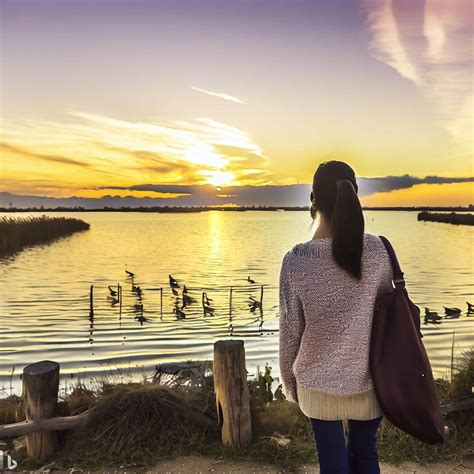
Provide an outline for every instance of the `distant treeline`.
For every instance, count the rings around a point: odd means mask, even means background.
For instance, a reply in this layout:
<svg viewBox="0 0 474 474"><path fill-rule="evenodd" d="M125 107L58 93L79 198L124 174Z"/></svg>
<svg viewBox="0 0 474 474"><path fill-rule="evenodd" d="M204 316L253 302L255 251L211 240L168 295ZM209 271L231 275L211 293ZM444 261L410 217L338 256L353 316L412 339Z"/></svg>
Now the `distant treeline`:
<svg viewBox="0 0 474 474"><path fill-rule="evenodd" d="M470 214L457 214L453 212L451 213L432 213L424 211L418 214L418 221L428 221L435 222L448 223L458 225L474 225L474 215L469 213Z"/></svg>
<svg viewBox="0 0 474 474"><path fill-rule="evenodd" d="M31 212L140 212L163 213L185 213L204 212L213 210L226 211L304 211L308 211L309 207L255 206L223 207L211 206L203 207L157 206L152 207L105 207L94 209L89 209L82 207L66 207L46 208L42 207L18 208L11 207L7 208L0 208L0 213ZM465 212L474 211L474 206L472 205L465 207L460 206L452 207L434 207L422 206L404 207L400 206L396 207L363 207L364 210L387 211L448 211Z"/></svg>
<svg viewBox="0 0 474 474"><path fill-rule="evenodd" d="M89 229L89 224L79 219L62 217L52 217L43 216L39 217L32 217L22 218L4 217L0 219L0 254L7 254L17 251L26 246L48 242L60 237L68 236L76 232Z"/></svg>

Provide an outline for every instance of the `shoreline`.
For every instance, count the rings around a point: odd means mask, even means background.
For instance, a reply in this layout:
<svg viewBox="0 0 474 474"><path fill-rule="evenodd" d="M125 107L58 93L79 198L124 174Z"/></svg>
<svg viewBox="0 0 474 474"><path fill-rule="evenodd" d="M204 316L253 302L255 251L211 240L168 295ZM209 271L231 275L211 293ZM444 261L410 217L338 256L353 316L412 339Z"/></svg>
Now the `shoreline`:
<svg viewBox="0 0 474 474"><path fill-rule="evenodd" d="M196 213L212 211L222 211L226 212L230 211L239 212L264 211L269 212L286 212L301 211L308 212L308 207L292 206L247 206L225 207L220 206L182 207L124 207L116 208L106 207L89 209L80 207L33 208L0 208L0 213L7 213L12 214L17 213L40 212L81 212L85 213L92 212L133 212L156 213ZM427 211L450 212L457 212L470 213L474 212L473 205L465 207L461 206L451 207L446 207L440 206L436 207L422 206L400 206L392 207L388 206L382 207L362 206L362 211L396 211L419 212Z"/></svg>

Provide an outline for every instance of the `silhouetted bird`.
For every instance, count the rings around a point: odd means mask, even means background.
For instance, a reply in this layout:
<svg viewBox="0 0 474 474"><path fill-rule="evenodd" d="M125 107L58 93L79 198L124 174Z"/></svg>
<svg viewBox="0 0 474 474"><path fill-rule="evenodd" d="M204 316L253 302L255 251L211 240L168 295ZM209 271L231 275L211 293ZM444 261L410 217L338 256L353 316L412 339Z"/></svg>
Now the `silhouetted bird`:
<svg viewBox="0 0 474 474"><path fill-rule="evenodd" d="M132 285L132 292L136 293L139 297L141 297L143 293L143 292L140 286L138 286Z"/></svg>
<svg viewBox="0 0 474 474"><path fill-rule="evenodd" d="M187 306L196 302L197 301L186 293L185 293L183 289L183 303L186 307Z"/></svg>
<svg viewBox="0 0 474 474"><path fill-rule="evenodd" d="M440 321L443 317L439 316L437 312L433 312L428 309L430 308L425 308L425 311L424 324L432 323L433 324L440 324Z"/></svg>
<svg viewBox="0 0 474 474"><path fill-rule="evenodd" d="M178 319L185 319L186 316L183 310L177 306L175 306L174 311Z"/></svg>
<svg viewBox="0 0 474 474"><path fill-rule="evenodd" d="M249 307L251 312L255 312L257 309L261 309L261 305L260 301L256 300L253 296L250 296L249 299Z"/></svg>
<svg viewBox="0 0 474 474"><path fill-rule="evenodd" d="M143 326L144 323L146 322L150 322L150 319L146 317L142 314L140 315L136 315L134 319L138 321Z"/></svg>
<svg viewBox="0 0 474 474"><path fill-rule="evenodd" d="M170 274L169 276L169 283L172 288L179 288L180 286L177 280L175 280Z"/></svg>
<svg viewBox="0 0 474 474"><path fill-rule="evenodd" d="M117 296L117 291L114 289L113 288L110 284L108 287L111 297L112 296Z"/></svg>
<svg viewBox="0 0 474 474"><path fill-rule="evenodd" d="M135 276L135 274L134 273L127 270L124 271L129 275L127 276L131 276L129 277L134 278Z"/></svg>
<svg viewBox="0 0 474 474"><path fill-rule="evenodd" d="M448 317L459 317L461 313L461 309L454 307L444 307L445 311L445 316Z"/></svg>
<svg viewBox="0 0 474 474"><path fill-rule="evenodd" d="M110 299L111 305L112 306L114 306L118 304L119 303L119 299L116 298L111 296L108 296L109 301Z"/></svg>
<svg viewBox="0 0 474 474"><path fill-rule="evenodd" d="M203 292L202 295L202 303L204 314L208 314L213 315L213 314L215 310L210 305L213 300L209 298L208 297L206 292Z"/></svg>
<svg viewBox="0 0 474 474"><path fill-rule="evenodd" d="M250 275L249 277L248 275L247 281L252 284L255 284L256 283L255 280L251 279Z"/></svg>
<svg viewBox="0 0 474 474"><path fill-rule="evenodd" d="M467 306L467 313L469 314L474 313L474 304L472 304L468 302L466 302Z"/></svg>
<svg viewBox="0 0 474 474"><path fill-rule="evenodd" d="M213 300L209 298L206 292L203 292L202 295L202 299L203 305L205 305L209 306Z"/></svg>

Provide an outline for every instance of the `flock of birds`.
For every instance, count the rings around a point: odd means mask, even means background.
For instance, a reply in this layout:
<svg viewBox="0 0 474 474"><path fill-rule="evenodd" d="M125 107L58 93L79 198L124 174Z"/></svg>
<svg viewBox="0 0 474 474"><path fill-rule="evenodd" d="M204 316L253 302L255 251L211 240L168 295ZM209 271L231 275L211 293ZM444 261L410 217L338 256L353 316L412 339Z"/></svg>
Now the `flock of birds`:
<svg viewBox="0 0 474 474"><path fill-rule="evenodd" d="M190 295L188 289L185 284L181 285L172 275L169 275L169 285L172 293L176 298L173 311L177 319L186 319L186 308L197 303L197 300ZM432 311L425 306L424 325L431 324L439 325L443 319L452 319L459 318L462 313L462 309L455 307L448 307L444 306L445 313L442 317L438 312ZM136 295L137 300L133 307L135 311L140 313L134 318L142 324L150 320L143 315L143 290L134 283L135 273L125 269L127 276L131 281L132 286L131 291ZM202 292L201 299L201 303L204 315L214 316L213 300L208 296L207 292ZM121 298L121 286L115 287L108 285L109 293L108 297L113 306L119 303ZM262 311L262 302L249 295L248 305L249 309L252 313L258 310ZM474 315L474 304L467 302L467 315ZM257 284L249 275L246 281L251 284Z"/></svg>
<svg viewBox="0 0 474 474"><path fill-rule="evenodd" d="M181 285L172 275L169 275L169 285L172 293L176 298L173 311L177 319L186 319L186 314L185 309L189 306L197 303L197 300L190 295L188 289L185 284ZM135 278L136 274L126 269L127 278L131 281L131 291L136 295L137 300L133 307L134 311L138 313L135 319L142 324L151 321L143 315L143 291L141 287L135 284ZM208 315L213 316L215 311L213 304L213 300L208 296L207 292L202 292L201 298L201 302L204 315ZM114 287L111 285L108 286L109 293L108 298L113 307L121 302L121 286ZM248 305L251 312L262 310L262 303L250 295ZM246 280L250 284L257 284L249 275Z"/></svg>
<svg viewBox="0 0 474 474"><path fill-rule="evenodd" d="M425 307L424 324L441 324L441 320L446 319L452 319L459 318L462 313L462 309L455 307L444 307L445 313L444 318L438 314L438 312L431 311L429 308ZM474 304L467 302L467 315L471 315L474 314Z"/></svg>

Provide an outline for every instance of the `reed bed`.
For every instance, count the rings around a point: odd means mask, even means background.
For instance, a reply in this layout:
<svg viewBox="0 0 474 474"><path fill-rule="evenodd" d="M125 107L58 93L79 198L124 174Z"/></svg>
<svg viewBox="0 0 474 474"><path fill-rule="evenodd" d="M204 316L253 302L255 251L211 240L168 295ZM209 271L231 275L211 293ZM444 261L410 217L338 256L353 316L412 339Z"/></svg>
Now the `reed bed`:
<svg viewBox="0 0 474 474"><path fill-rule="evenodd" d="M24 218L2 217L0 220L0 254L7 254L15 252L26 246L50 242L58 238L65 237L77 232L90 229L90 225L84 221L74 218L40 216L42 217L28 217Z"/></svg>

